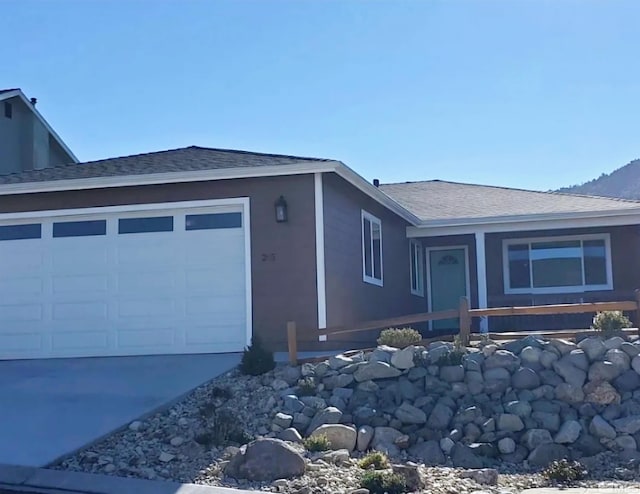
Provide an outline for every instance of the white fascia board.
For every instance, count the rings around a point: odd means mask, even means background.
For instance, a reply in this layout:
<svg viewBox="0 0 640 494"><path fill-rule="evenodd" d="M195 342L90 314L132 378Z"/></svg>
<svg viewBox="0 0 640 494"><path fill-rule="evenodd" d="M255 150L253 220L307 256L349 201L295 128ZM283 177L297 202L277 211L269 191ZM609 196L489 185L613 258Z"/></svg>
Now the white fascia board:
<svg viewBox="0 0 640 494"><path fill-rule="evenodd" d="M302 162L298 164L254 167L215 169L205 170L119 176L105 176L89 178L12 184L0 184L0 195L22 194L104 188L180 183L217 180L305 174L334 171L336 166L335 162ZM84 166L80 164L76 166Z"/></svg>
<svg viewBox="0 0 640 494"><path fill-rule="evenodd" d="M562 229L569 229L595 227L620 226L640 224L640 209L623 210L600 212L567 214L560 217L551 217L547 215L532 216L525 220L519 219L512 221L508 217L493 223L435 225L425 225L414 227L407 227L407 236L411 238L444 236L453 235L474 234L479 232L488 233Z"/></svg>
<svg viewBox="0 0 640 494"><path fill-rule="evenodd" d="M34 106L24 94L21 90L17 89L15 91L11 91L0 95L0 101L12 98L17 96L33 113L64 150L72 159L76 163L78 163L78 159L65 143Z"/></svg>
<svg viewBox="0 0 640 494"><path fill-rule="evenodd" d="M420 219L372 184L343 163L337 161L338 165L335 172L361 191L375 200L413 225L420 225Z"/></svg>

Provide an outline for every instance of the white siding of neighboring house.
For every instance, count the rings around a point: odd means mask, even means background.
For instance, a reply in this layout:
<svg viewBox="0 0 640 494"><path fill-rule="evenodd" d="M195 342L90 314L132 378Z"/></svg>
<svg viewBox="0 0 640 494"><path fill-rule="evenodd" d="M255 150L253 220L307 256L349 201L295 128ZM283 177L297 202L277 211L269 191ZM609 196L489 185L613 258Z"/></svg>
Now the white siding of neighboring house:
<svg viewBox="0 0 640 494"><path fill-rule="evenodd" d="M74 161L51 135L43 123L18 96L6 101L12 104L12 118L5 118L4 113L4 101L0 102L0 174L9 174L27 170L40 169L70 163Z"/></svg>
<svg viewBox="0 0 640 494"><path fill-rule="evenodd" d="M7 101L13 105L13 114L11 119L5 117L4 112L4 102L0 102L0 173L5 174L17 172L22 169L23 157L23 148L25 145L26 138L25 134L28 130L25 120L27 120L30 112L26 112L21 103L17 98L13 98Z"/></svg>

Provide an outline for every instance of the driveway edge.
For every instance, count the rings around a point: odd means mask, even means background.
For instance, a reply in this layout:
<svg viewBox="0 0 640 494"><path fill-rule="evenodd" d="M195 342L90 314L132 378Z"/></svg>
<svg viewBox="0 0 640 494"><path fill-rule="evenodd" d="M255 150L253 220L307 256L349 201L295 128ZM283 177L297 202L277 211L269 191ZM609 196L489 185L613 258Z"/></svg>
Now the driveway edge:
<svg viewBox="0 0 640 494"><path fill-rule="evenodd" d="M30 491L44 490L49 492L64 491L68 493L95 494L121 494L126 493L147 494L254 494L259 491L250 491L211 486L159 481L66 471L54 470L32 467L28 467L0 464L0 488Z"/></svg>

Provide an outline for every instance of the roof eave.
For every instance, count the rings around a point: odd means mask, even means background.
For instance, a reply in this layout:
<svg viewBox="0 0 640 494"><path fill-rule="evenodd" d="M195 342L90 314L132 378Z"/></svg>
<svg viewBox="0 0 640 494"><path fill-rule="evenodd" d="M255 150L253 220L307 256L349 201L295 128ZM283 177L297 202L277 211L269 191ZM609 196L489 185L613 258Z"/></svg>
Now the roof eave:
<svg viewBox="0 0 640 494"><path fill-rule="evenodd" d="M68 191L88 189L109 188L193 182L242 178L250 178L302 174L318 172L334 172L338 163L330 161L310 162L306 161L289 165L285 165L215 169L191 171L182 171L158 173L109 176L105 176L86 178L54 180L50 181L0 184L0 195L28 194L35 193Z"/></svg>

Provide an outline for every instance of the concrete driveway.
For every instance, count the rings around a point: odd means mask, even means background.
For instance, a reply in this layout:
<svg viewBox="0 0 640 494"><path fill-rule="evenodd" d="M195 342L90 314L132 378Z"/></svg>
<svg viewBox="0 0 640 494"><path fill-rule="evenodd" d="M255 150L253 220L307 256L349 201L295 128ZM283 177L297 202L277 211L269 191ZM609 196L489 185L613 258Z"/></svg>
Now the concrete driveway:
<svg viewBox="0 0 640 494"><path fill-rule="evenodd" d="M201 384L237 365L240 360L240 354L218 354L96 358L7 361L0 361L0 464L9 464L41 467L53 461L174 400Z"/></svg>

